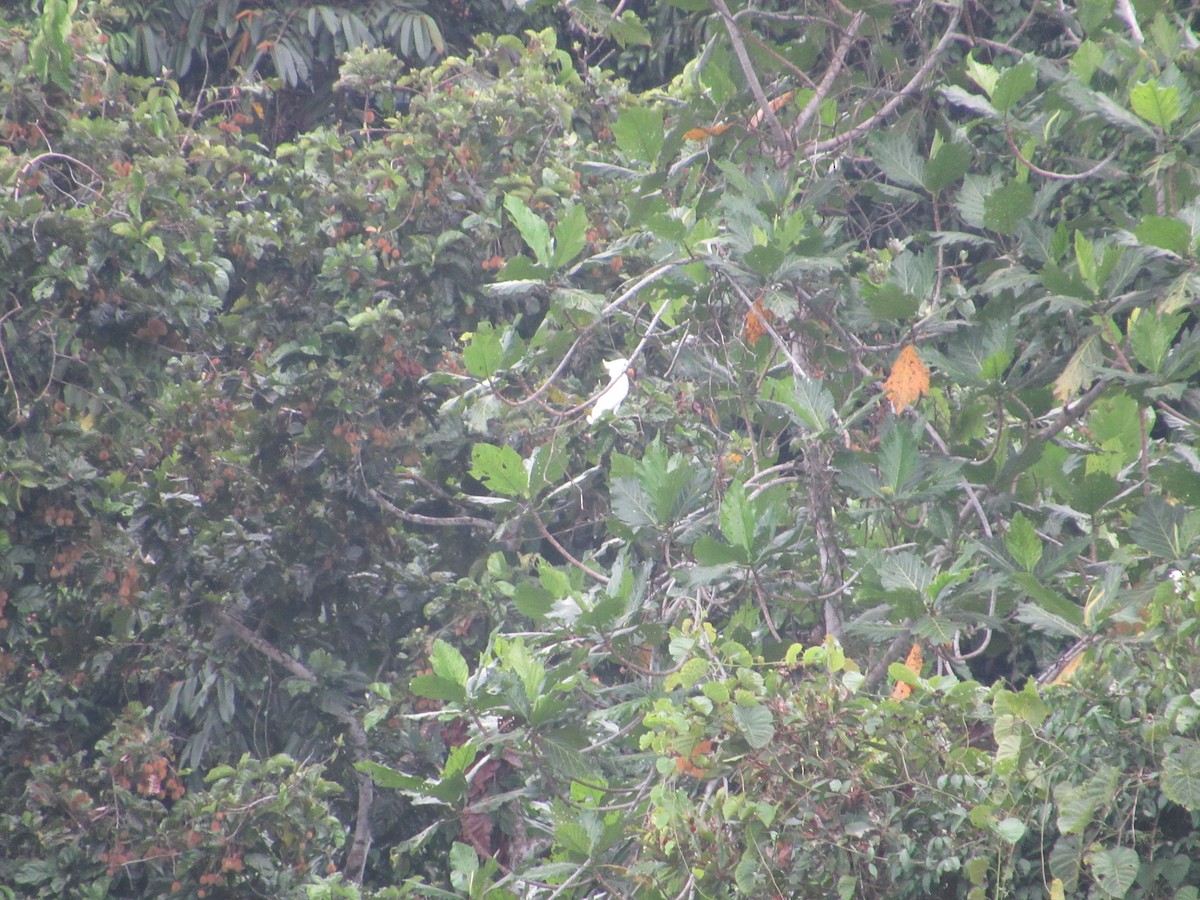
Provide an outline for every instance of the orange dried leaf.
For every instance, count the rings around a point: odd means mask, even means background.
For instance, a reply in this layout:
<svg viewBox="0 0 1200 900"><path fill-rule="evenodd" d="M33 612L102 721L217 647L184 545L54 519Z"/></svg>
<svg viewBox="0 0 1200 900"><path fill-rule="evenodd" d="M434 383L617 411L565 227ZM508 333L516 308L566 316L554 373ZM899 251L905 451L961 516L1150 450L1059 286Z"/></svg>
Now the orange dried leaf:
<svg viewBox="0 0 1200 900"><path fill-rule="evenodd" d="M691 129L684 133L683 137L687 140L697 142L701 142L713 137L721 135L731 127L731 123L723 123L712 126L701 126Z"/></svg>
<svg viewBox="0 0 1200 900"><path fill-rule="evenodd" d="M767 324L773 320L774 315L763 306L761 295L747 312L744 320L743 335L745 342L752 346L756 345L758 341L767 331Z"/></svg>
<svg viewBox="0 0 1200 900"><path fill-rule="evenodd" d="M914 643L904 663L905 667L919 676L923 667L923 654L919 644ZM912 693L912 687L902 682L896 682L891 695L892 699L901 700L907 699Z"/></svg>
<svg viewBox="0 0 1200 900"><path fill-rule="evenodd" d="M883 387L884 392L891 404L895 413L899 413L914 403L920 396L928 394L930 386L930 372L912 345L907 345L900 352Z"/></svg>

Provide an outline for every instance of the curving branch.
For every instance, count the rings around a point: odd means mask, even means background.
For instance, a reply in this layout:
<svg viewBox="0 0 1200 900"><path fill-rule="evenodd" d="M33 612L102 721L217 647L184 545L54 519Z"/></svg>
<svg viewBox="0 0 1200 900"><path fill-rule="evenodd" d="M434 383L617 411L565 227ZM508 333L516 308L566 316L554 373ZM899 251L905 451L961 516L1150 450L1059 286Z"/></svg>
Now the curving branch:
<svg viewBox="0 0 1200 900"><path fill-rule="evenodd" d="M1115 151L1090 168L1082 172L1073 174L1056 172L1040 168L1025 157L1017 145L1010 130L1006 129L1005 136L1009 147L1020 162L1033 173L1052 180L1071 181L1079 181L1084 180L1100 173L1116 158L1117 152Z"/></svg>

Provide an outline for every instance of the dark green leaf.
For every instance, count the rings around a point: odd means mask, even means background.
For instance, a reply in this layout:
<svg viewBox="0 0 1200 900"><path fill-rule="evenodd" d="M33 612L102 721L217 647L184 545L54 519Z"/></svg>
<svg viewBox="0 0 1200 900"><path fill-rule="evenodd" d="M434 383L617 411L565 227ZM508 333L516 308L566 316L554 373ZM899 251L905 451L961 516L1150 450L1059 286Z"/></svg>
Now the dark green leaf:
<svg viewBox="0 0 1200 900"><path fill-rule="evenodd" d="M1169 749L1163 765L1161 784L1164 795L1171 801L1178 804L1191 812L1200 811L1200 742L1188 739L1179 739Z"/></svg>
<svg viewBox="0 0 1200 900"><path fill-rule="evenodd" d="M1033 192L1031 186L1025 182L1013 181L987 194L984 204L984 226L991 230L1007 235L1014 234L1020 222L1029 215L1033 207Z"/></svg>
<svg viewBox="0 0 1200 900"><path fill-rule="evenodd" d="M966 143L944 143L927 163L922 183L926 190L935 194L961 179L967 173L971 160L971 150Z"/></svg>
<svg viewBox="0 0 1200 900"><path fill-rule="evenodd" d="M1134 235L1142 243L1162 249L1183 257L1189 252L1193 237L1191 229L1187 223L1175 217L1152 215L1145 215L1134 231Z"/></svg>
<svg viewBox="0 0 1200 900"><path fill-rule="evenodd" d="M1116 847L1108 850L1099 850L1089 853L1086 859L1096 883L1096 887L1101 896L1115 898L1124 898L1134 883L1142 863L1137 851L1128 847Z"/></svg>
<svg viewBox="0 0 1200 900"><path fill-rule="evenodd" d="M734 719L739 730L753 749L763 749L774 737L775 730L770 711L762 706L737 706L734 710Z"/></svg>
<svg viewBox="0 0 1200 900"><path fill-rule="evenodd" d="M1004 70L999 77L990 98L993 106L1002 113L1011 109L1036 87L1037 77L1036 65L1032 60L1026 59L1017 65Z"/></svg>

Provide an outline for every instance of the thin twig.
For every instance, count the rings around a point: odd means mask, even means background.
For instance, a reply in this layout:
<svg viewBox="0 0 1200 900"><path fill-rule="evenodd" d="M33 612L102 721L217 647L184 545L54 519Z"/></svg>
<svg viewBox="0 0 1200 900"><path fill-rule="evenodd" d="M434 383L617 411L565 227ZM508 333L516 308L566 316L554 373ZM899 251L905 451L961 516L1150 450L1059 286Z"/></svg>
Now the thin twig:
<svg viewBox="0 0 1200 900"><path fill-rule="evenodd" d="M809 157L834 151L856 140L878 126L894 112L905 99L917 92L939 61L946 48L953 39L955 29L961 16L961 5L955 5L950 21L945 32L924 63L907 83L873 115L844 133L828 140L810 143L801 148L802 154Z"/></svg>
<svg viewBox="0 0 1200 900"><path fill-rule="evenodd" d="M531 509L530 512L540 533L555 549L559 553L573 565L595 580L605 585L610 583L610 578L591 568L571 554L550 532L536 510Z"/></svg>
<svg viewBox="0 0 1200 900"><path fill-rule="evenodd" d="M819 109L845 65L845 59L867 16L862 11L856 13L849 24L841 41L837 47L822 79L811 98L792 125L793 134L799 135Z"/></svg>

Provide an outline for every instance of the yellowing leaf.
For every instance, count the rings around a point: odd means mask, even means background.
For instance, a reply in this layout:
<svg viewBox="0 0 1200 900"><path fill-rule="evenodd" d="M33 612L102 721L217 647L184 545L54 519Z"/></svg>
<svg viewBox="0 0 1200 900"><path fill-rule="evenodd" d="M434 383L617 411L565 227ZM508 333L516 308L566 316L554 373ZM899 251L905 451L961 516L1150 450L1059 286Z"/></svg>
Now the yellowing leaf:
<svg viewBox="0 0 1200 900"><path fill-rule="evenodd" d="M899 413L914 403L920 396L928 394L930 385L930 372L912 345L907 345L900 352L892 367L891 373L883 385L884 392L893 407L894 412Z"/></svg>
<svg viewBox="0 0 1200 900"><path fill-rule="evenodd" d="M920 675L923 667L923 654L919 643L914 643L904 663L905 667L918 676ZM894 687L891 695L892 699L901 700L907 699L912 694L912 686L898 681Z"/></svg>

